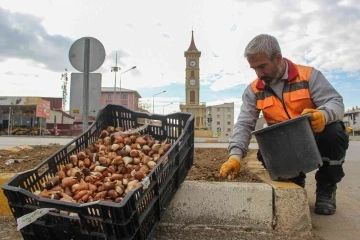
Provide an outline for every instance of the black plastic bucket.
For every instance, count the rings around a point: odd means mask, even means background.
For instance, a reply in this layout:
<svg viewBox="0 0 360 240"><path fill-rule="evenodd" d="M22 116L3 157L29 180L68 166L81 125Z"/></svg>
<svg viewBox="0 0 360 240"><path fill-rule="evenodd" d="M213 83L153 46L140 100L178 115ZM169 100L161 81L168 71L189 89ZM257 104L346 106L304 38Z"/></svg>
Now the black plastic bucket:
<svg viewBox="0 0 360 240"><path fill-rule="evenodd" d="M276 180L287 179L298 176L300 172L307 173L316 169L322 165L322 160L308 119L312 114L306 114L299 117L295 118L252 132L255 136L260 150L263 157L266 168L272 180Z"/></svg>

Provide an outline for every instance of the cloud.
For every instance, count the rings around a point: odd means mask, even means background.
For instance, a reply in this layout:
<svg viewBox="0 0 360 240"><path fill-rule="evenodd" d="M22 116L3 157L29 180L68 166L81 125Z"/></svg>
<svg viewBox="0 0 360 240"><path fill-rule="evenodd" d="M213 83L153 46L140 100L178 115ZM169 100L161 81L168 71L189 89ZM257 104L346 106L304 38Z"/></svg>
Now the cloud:
<svg viewBox="0 0 360 240"><path fill-rule="evenodd" d="M135 28L134 27L131 23L126 23L126 26L131 29Z"/></svg>
<svg viewBox="0 0 360 240"><path fill-rule="evenodd" d="M297 61L305 61L309 65L315 66L321 70L340 71L351 71L360 70L360 66L356 63L360 57L360 46L358 43L360 40L360 35L353 30L360 29L360 10L356 1L343 1L343 5L337 1L328 1L322 0L320 1L298 1L280 5L274 14L276 17L272 20L273 32L279 40L284 52L288 53L293 56L293 59ZM301 13L293 16L292 12Z"/></svg>
<svg viewBox="0 0 360 240"><path fill-rule="evenodd" d="M231 31L235 31L237 29L237 25L235 24L234 24L231 29Z"/></svg>
<svg viewBox="0 0 360 240"><path fill-rule="evenodd" d="M268 33L278 38L282 48L283 55L297 63L312 65L321 70L342 91L341 86L356 88L359 84L360 67L357 63L359 58L360 26L358 0L300 1L263 0L259 1L244 0L204 1L172 1L160 0L161 8L148 1L141 1L141 9L138 2L129 1L125 6L120 0L105 4L92 0L85 7L82 1L72 0L71 8L61 1L54 0L51 4L46 0L42 0L40 9L29 1L3 1L0 10L0 31L3 36L0 40L0 56L1 66L0 77L4 77L8 82L6 86L13 88L11 92L32 93L28 85L37 86L36 91L40 93L40 88L44 87L47 94L56 96L61 93L61 87L53 84L59 82L60 72L68 67L69 73L73 70L68 59L68 52L72 43L83 36L92 36L102 42L107 52L107 56L103 65L97 72L102 72L102 86L114 86L114 73L110 71L115 64L115 53L118 52L118 64L123 72L133 66L137 68L121 76L122 87L140 91L142 96L151 96L155 92L166 89L170 96L181 96L184 102L185 88L185 64L184 52L189 48L193 27L196 46L201 52L200 65L201 99L209 101L216 99L222 99L225 94L240 97L244 86L248 84L256 77L243 55L244 48L255 35L262 33ZM354 100L346 105L356 105L356 95L351 95ZM25 77L24 73L34 75ZM15 89L16 84L22 86ZM29 85L29 79L34 82ZM3 94L8 94L4 88ZM117 84L120 77L118 73ZM350 95L343 98L349 99Z"/></svg>
<svg viewBox="0 0 360 240"><path fill-rule="evenodd" d="M68 52L73 40L67 37L59 35L49 35L41 24L42 19L28 14L20 13L16 13L0 8L0 31L4 37L0 41L0 61L3 61L8 58L14 58L30 60L35 65L57 72L62 71L66 67L64 63L68 63Z"/></svg>
<svg viewBox="0 0 360 240"><path fill-rule="evenodd" d="M172 38L167 34L164 33L160 35L163 37L164 38Z"/></svg>

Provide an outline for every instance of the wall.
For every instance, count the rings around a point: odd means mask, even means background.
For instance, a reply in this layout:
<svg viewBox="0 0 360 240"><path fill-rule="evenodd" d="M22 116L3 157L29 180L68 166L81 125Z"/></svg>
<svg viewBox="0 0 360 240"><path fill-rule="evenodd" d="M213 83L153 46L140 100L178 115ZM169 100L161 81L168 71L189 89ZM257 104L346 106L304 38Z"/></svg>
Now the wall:
<svg viewBox="0 0 360 240"><path fill-rule="evenodd" d="M138 98L134 92L123 92L120 94L127 94L127 99L121 99L121 103L120 100L119 88L116 92L114 102L116 104L120 104L120 103L126 107L127 107L132 110L135 111L138 109ZM113 103L113 98L112 100L113 92L102 92L101 95L101 107L109 103ZM110 100L109 97L109 96L111 96Z"/></svg>
<svg viewBox="0 0 360 240"><path fill-rule="evenodd" d="M53 124L54 122L54 118L56 115L56 123L59 124L73 124L74 120L75 119L66 116L60 111L51 110L50 113L50 119L46 119L46 123L49 124Z"/></svg>
<svg viewBox="0 0 360 240"><path fill-rule="evenodd" d="M226 139L230 137L232 133L234 124L234 103L223 103L225 104L216 105L207 107L206 114L206 118L209 118L211 115L212 121L209 125L208 123L209 129L213 131L213 136L216 137L222 138L226 138ZM217 131L218 130L216 129L221 128L219 136Z"/></svg>
<svg viewBox="0 0 360 240"><path fill-rule="evenodd" d="M48 119L46 119L46 123L54 123L54 120L56 116L56 123L62 123L62 113L57 111L51 110L50 111L50 118Z"/></svg>
<svg viewBox="0 0 360 240"><path fill-rule="evenodd" d="M346 112L344 118L343 116L343 121L347 121L354 130L359 131L360 129L360 109L356 109ZM356 121L355 125L352 118L353 114L354 115L355 115Z"/></svg>
<svg viewBox="0 0 360 240"><path fill-rule="evenodd" d="M213 136L213 131L209 130L195 130L194 133L194 137L212 138Z"/></svg>
<svg viewBox="0 0 360 240"><path fill-rule="evenodd" d="M62 123L65 124L73 124L74 120L73 118L68 118L70 117L63 116L63 119Z"/></svg>
<svg viewBox="0 0 360 240"><path fill-rule="evenodd" d="M266 122L263 116L261 116L257 121L256 123L255 130L258 130L263 128L265 123L266 123Z"/></svg>
<svg viewBox="0 0 360 240"><path fill-rule="evenodd" d="M41 98L50 102L50 105L51 109L62 109L62 98L57 98L45 97L41 97Z"/></svg>

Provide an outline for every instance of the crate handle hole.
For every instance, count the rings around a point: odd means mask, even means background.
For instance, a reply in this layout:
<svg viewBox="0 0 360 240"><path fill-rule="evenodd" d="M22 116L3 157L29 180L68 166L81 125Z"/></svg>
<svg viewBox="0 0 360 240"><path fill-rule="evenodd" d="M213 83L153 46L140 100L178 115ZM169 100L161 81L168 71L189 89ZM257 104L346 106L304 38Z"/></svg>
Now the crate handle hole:
<svg viewBox="0 0 360 240"><path fill-rule="evenodd" d="M38 175L41 176L43 175L41 174L43 174L49 170L48 166L46 165L44 165L40 167L37 171Z"/></svg>
<svg viewBox="0 0 360 240"><path fill-rule="evenodd" d="M157 120L144 118L137 118L137 124L147 124L151 126L153 126L162 127L163 125L162 121L161 120Z"/></svg>

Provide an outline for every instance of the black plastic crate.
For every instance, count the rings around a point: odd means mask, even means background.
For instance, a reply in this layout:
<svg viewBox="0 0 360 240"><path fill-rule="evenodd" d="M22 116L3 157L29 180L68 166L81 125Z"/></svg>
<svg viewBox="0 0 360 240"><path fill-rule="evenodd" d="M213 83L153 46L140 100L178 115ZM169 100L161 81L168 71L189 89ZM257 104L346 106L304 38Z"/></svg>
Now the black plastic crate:
<svg viewBox="0 0 360 240"><path fill-rule="evenodd" d="M194 138L194 118L192 114L182 113L175 113L167 115L161 115L136 112L120 105L107 104L99 113L95 121L87 131L56 152L32 170L17 174L2 186L5 195L8 199L9 205L15 218L16 219L39 208L53 208L78 214L78 216L68 216L54 212L50 212L33 223L20 230L25 240L42 239L98 239L148 239L152 237L166 207L185 178L193 162ZM73 203L41 198L30 192L40 189L41 184L57 173L58 166L70 162L70 156L82 150L98 139L100 132L110 126L119 126L127 129L140 127L144 125L144 119L149 119L150 125L140 133L149 134L160 140L167 138L172 142L172 146L158 162L156 166L148 175L151 183L146 190L140 187L127 194L121 203L115 203L102 201L82 204Z"/></svg>

